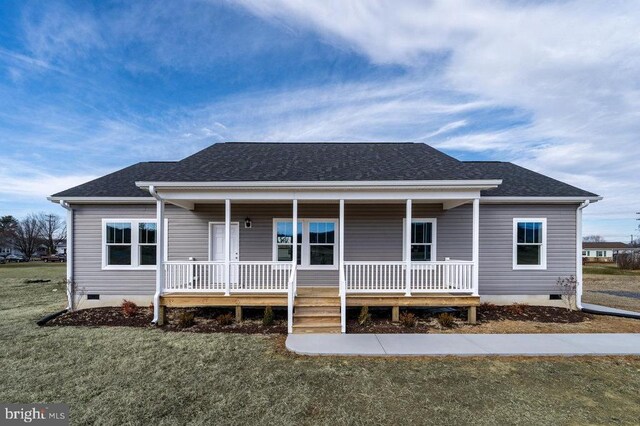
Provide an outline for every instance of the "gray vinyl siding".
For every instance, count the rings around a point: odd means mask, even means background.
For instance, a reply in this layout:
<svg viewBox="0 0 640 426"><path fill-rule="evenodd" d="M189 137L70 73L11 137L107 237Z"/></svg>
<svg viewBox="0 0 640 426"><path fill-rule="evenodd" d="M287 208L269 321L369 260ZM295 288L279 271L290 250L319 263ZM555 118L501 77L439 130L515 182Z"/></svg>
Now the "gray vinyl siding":
<svg viewBox="0 0 640 426"><path fill-rule="evenodd" d="M542 295L558 293L556 282L559 277L568 277L576 274L576 205L491 205L481 204L480 213L480 242L479 291L481 295ZM513 218L547 218L547 270L513 270Z"/></svg>
<svg viewBox="0 0 640 426"><path fill-rule="evenodd" d="M127 219L147 218L155 220L156 214L155 205L148 205L122 205L74 206L74 227L73 232L74 280L81 293L86 294L117 295L140 295L153 294L155 290L155 270L102 270L102 218Z"/></svg>
<svg viewBox="0 0 640 426"><path fill-rule="evenodd" d="M549 294L555 291L557 277L575 274L575 205L492 205L482 204L480 210L480 293L489 295L510 294ZM85 292L109 295L128 295L153 294L155 287L155 270L114 271L101 269L102 249L102 218L155 218L155 204L144 205L111 205L75 206L74 271L75 280ZM345 261L400 261L403 257L403 220L405 213L405 204L349 204L345 205ZM177 261L190 259L209 260L209 222L224 222L224 206L220 204L198 204L193 212L169 205L165 208L168 225L168 259ZM232 203L232 222L239 222L240 261L272 261L273 218L291 218L291 204L256 204ZM471 260L472 230L472 210L470 204L444 211L441 204L413 203L413 218L437 218L437 261L447 257L460 260ZM514 217L546 217L548 228L548 268L544 271L513 271L512 266L512 227ZM338 274L337 270L298 270L299 285L338 285ZM325 204L299 203L299 218L338 218L338 203ZM244 228L244 220L247 216L252 222L252 228Z"/></svg>

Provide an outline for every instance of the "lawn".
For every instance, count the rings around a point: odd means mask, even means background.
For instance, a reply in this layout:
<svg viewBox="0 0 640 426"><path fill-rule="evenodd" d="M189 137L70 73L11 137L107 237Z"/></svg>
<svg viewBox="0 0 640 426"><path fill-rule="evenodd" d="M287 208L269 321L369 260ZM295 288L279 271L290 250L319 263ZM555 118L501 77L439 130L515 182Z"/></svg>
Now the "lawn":
<svg viewBox="0 0 640 426"><path fill-rule="evenodd" d="M25 284L24 279L62 279L64 266L0 266L0 402L62 402L70 405L72 424L100 423L105 424L333 424L445 423L454 424L637 424L640 414L640 357L578 358L426 358L422 359L310 358L290 355L283 349L282 338L247 335L178 333L150 329L110 328L37 327L35 320L64 306L64 290L61 283Z"/></svg>
<svg viewBox="0 0 640 426"><path fill-rule="evenodd" d="M600 264L596 265L588 265L584 267L584 285L583 302L603 305L640 312L640 271L631 271L618 269L615 264Z"/></svg>

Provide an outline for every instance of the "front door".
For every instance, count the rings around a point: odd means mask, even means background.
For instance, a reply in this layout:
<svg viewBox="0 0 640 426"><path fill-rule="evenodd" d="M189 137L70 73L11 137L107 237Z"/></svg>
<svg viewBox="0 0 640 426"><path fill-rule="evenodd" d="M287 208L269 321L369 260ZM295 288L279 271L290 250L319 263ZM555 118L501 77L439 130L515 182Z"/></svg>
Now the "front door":
<svg viewBox="0 0 640 426"><path fill-rule="evenodd" d="M210 227L210 261L225 262L225 227L224 223L213 223ZM239 223L232 223L230 226L230 262L239 261ZM237 268L232 267L230 272L231 274L231 282L233 283L237 282Z"/></svg>

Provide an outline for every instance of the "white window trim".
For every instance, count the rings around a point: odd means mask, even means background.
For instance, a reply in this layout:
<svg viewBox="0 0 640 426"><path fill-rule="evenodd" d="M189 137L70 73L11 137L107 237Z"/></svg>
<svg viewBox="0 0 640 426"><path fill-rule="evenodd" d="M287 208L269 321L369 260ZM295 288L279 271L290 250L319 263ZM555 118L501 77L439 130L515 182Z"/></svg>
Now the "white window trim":
<svg viewBox="0 0 640 426"><path fill-rule="evenodd" d="M338 270L339 266L339 221L335 218L298 218L298 222L302 224L301 264L296 267L300 270ZM335 228L334 243L334 254L333 265L310 265L309 222L329 222L334 224ZM272 260L277 262L277 244L276 240L277 234L277 222L292 221L292 218L274 218L272 226Z"/></svg>
<svg viewBox="0 0 640 426"><path fill-rule="evenodd" d="M424 263L433 262L437 260L437 218L412 218L412 223L432 223L432 228L431 259L428 261L412 261L412 263ZM403 261L407 260L406 246L407 246L405 238L406 234L406 216L403 220L403 233L402 231L403 239Z"/></svg>
<svg viewBox="0 0 640 426"><path fill-rule="evenodd" d="M513 220L512 255L512 264L513 270L547 270L547 218L514 218ZM541 263L538 265L517 265L517 224L520 222L538 222L542 223L542 240L540 258Z"/></svg>
<svg viewBox="0 0 640 426"><path fill-rule="evenodd" d="M102 228L101 232L102 236L101 246L102 258L102 270L156 270L157 265L139 265L139 223L153 223L157 224L156 218L138 218L134 219L128 218L103 218L101 222ZM107 223L131 223L131 265L108 265L107 260L106 227ZM164 232L163 243L165 248L164 255L164 259L166 262L168 254L166 249L168 246L168 219L164 219ZM160 243L156 240L156 247Z"/></svg>

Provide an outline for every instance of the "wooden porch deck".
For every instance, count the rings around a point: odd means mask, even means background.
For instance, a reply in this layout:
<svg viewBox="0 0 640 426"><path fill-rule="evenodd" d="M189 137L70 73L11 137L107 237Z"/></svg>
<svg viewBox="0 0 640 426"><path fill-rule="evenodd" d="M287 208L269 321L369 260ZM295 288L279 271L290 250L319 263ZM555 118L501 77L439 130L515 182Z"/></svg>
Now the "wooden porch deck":
<svg viewBox="0 0 640 426"><path fill-rule="evenodd" d="M311 333L315 332L328 333L340 333L340 300L337 287L300 287L294 303L294 311L293 326L294 333ZM456 294L414 294L407 296L403 293L351 293L346 296L346 307L353 307L369 306L374 307L392 307L392 320L397 321L400 307L459 307L468 309L468 320L475 324L476 308L480 303L479 296ZM235 307L237 319L241 320L243 307L288 307L288 298L286 293L254 293L234 294L227 296L220 294L190 293L170 293L161 296L160 301L161 308L168 307L184 308L189 307Z"/></svg>

